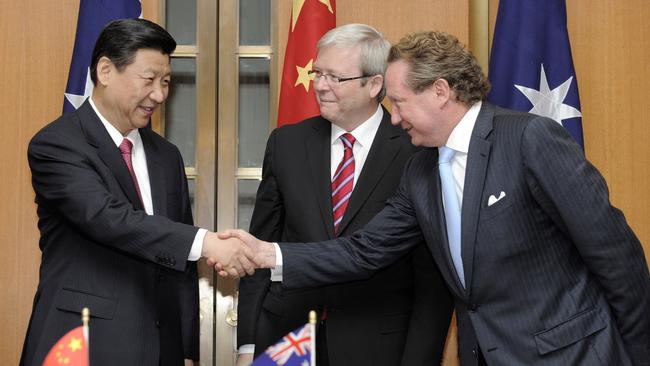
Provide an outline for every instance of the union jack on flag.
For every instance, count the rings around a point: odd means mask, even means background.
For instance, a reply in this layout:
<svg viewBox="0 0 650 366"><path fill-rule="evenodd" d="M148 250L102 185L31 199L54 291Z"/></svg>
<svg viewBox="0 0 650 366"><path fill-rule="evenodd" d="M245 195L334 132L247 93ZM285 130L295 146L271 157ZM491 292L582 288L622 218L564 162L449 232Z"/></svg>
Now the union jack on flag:
<svg viewBox="0 0 650 366"><path fill-rule="evenodd" d="M315 354L315 339L313 330L314 326L308 323L283 337L279 342L271 346L263 353L259 355L257 359L253 362L252 366L315 366L315 362L314 358Z"/></svg>

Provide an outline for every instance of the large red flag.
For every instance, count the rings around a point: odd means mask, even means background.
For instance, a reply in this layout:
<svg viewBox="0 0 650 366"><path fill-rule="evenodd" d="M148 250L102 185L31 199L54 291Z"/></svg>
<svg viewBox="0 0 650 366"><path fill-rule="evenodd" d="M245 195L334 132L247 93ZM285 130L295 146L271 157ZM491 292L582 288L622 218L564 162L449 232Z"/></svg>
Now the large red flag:
<svg viewBox="0 0 650 366"><path fill-rule="evenodd" d="M65 335L52 347L44 361L43 366L59 366L63 365L70 366L88 366L88 346L82 325L70 331Z"/></svg>
<svg viewBox="0 0 650 366"><path fill-rule="evenodd" d="M292 15L284 62L278 112L278 126L295 123L309 117L315 116L320 114L313 90L312 78L306 73L312 69L316 53L316 43L326 32L335 27L336 23L336 7L335 0L293 0Z"/></svg>

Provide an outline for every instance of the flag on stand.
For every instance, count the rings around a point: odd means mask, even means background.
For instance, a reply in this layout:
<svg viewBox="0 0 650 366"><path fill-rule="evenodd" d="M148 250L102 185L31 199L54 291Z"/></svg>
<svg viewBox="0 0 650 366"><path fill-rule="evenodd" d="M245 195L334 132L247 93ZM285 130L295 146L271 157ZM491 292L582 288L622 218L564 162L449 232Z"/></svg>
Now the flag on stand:
<svg viewBox="0 0 650 366"><path fill-rule="evenodd" d="M279 342L271 346L255 359L252 366L316 366L315 357L315 312L310 312L310 322L283 337Z"/></svg>
<svg viewBox="0 0 650 366"><path fill-rule="evenodd" d="M487 100L497 105L518 110L526 111L551 118L564 126L578 143L584 148L579 97L567 28L566 0L500 0L490 60L489 75L492 88Z"/></svg>
<svg viewBox="0 0 650 366"><path fill-rule="evenodd" d="M88 330L89 312L87 308L83 308L82 315L83 325L73 329L63 336L51 349L43 362L43 366L89 366L89 347Z"/></svg>
<svg viewBox="0 0 650 366"><path fill-rule="evenodd" d="M335 14L336 8L335 0L293 0L292 13L288 39L285 55L278 110L278 126L296 123L306 118L312 117L320 114L319 109L312 86L313 76L307 74L312 68L317 51L316 46L319 39L328 31L336 26L336 18Z"/></svg>
<svg viewBox="0 0 650 366"><path fill-rule="evenodd" d="M63 105L63 113L72 112L79 107L92 92L93 87L89 69L94 45L101 31L107 23L113 20L124 18L137 18L141 16L141 5L139 0L80 0L76 36Z"/></svg>

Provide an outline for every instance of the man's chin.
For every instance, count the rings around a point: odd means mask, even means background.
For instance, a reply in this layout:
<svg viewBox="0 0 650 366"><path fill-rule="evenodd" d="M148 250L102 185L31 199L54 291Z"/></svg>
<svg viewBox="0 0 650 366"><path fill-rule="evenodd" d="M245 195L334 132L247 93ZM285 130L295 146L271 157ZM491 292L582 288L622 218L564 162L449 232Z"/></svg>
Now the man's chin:
<svg viewBox="0 0 650 366"><path fill-rule="evenodd" d="M133 126L138 129L147 127L149 125L150 119L151 118L139 118L138 120L134 121L132 121L132 126Z"/></svg>
<svg viewBox="0 0 650 366"><path fill-rule="evenodd" d="M407 132L410 138L411 144L415 146L426 146L420 136L415 135L411 135L413 134Z"/></svg>
<svg viewBox="0 0 650 366"><path fill-rule="evenodd" d="M332 112L329 108L322 108L321 106L320 112L321 116L331 122L334 122L337 118L337 114Z"/></svg>

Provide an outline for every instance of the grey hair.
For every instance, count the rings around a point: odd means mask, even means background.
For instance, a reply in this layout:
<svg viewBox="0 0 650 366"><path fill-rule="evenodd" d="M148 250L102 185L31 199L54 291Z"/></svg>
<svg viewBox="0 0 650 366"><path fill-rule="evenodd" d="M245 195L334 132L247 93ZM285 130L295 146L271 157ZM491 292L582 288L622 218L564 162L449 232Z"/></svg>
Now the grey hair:
<svg viewBox="0 0 650 366"><path fill-rule="evenodd" d="M318 49L330 46L334 46L342 48L351 48L356 46L360 46L360 68L363 75L380 75L384 76L387 66L387 60L389 52L391 46L389 41L384 38L382 34L372 27L368 25L356 23L351 23L334 28L329 31L318 41L317 46ZM385 95L385 88L382 83L382 88L376 97L377 101L381 102ZM367 79L362 79L362 85L366 85Z"/></svg>

